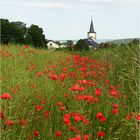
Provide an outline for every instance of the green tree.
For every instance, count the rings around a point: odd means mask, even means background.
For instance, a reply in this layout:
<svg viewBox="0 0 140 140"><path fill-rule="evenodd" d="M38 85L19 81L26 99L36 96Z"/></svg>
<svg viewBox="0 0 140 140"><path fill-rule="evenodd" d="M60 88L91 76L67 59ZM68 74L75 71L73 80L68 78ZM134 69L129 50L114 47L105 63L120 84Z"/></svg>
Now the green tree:
<svg viewBox="0 0 140 140"><path fill-rule="evenodd" d="M7 44L10 42L10 38L11 36L10 31L11 27L9 21L6 19L0 19L1 21L1 42Z"/></svg>
<svg viewBox="0 0 140 140"><path fill-rule="evenodd" d="M42 28L40 28L36 25L31 25L27 30L26 38L26 42L27 44L31 44L35 47L42 47L46 45L45 34L44 36Z"/></svg>
<svg viewBox="0 0 140 140"><path fill-rule="evenodd" d="M89 50L89 46L88 45L84 39L80 39L76 44L74 48L74 50L83 51Z"/></svg>

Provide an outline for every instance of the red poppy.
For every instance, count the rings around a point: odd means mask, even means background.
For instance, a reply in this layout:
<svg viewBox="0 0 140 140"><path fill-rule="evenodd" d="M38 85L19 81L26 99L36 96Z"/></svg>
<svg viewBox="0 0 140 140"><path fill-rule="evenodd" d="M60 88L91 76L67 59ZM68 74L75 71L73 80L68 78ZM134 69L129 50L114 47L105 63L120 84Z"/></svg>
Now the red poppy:
<svg viewBox="0 0 140 140"><path fill-rule="evenodd" d="M8 93L3 93L0 97L2 99L9 99L9 100L13 97Z"/></svg>
<svg viewBox="0 0 140 140"><path fill-rule="evenodd" d="M98 138L99 137L104 137L105 136L105 132L101 130L97 133Z"/></svg>
<svg viewBox="0 0 140 140"><path fill-rule="evenodd" d="M140 115L136 115L135 118L136 120L140 122Z"/></svg>
<svg viewBox="0 0 140 140"><path fill-rule="evenodd" d="M60 109L61 111L65 111L66 109L66 107L65 106L61 106Z"/></svg>
<svg viewBox="0 0 140 140"><path fill-rule="evenodd" d="M115 108L115 109L112 110L112 114L118 114L119 112L119 110Z"/></svg>
<svg viewBox="0 0 140 140"><path fill-rule="evenodd" d="M9 125L13 126L14 125L14 121L10 120L6 120L5 124L7 125L5 126L11 126Z"/></svg>
<svg viewBox="0 0 140 140"><path fill-rule="evenodd" d="M40 111L42 108L42 106L38 105L36 107L37 111Z"/></svg>
<svg viewBox="0 0 140 140"><path fill-rule="evenodd" d="M46 104L46 100L43 99L41 102L42 104Z"/></svg>
<svg viewBox="0 0 140 140"><path fill-rule="evenodd" d="M56 131L55 133L56 137L61 137L62 135L62 131Z"/></svg>
<svg viewBox="0 0 140 140"><path fill-rule="evenodd" d="M40 72L37 73L38 77L41 77L42 73Z"/></svg>
<svg viewBox="0 0 140 140"><path fill-rule="evenodd" d="M102 92L100 88L96 88L95 92L96 96L100 96L101 92Z"/></svg>
<svg viewBox="0 0 140 140"><path fill-rule="evenodd" d="M76 84L71 88L73 91L79 90L79 86L80 85Z"/></svg>
<svg viewBox="0 0 140 140"><path fill-rule="evenodd" d="M84 136L84 140L89 140L90 139L90 135L89 134L85 134Z"/></svg>
<svg viewBox="0 0 140 140"><path fill-rule="evenodd" d="M57 104L58 106L62 106L62 102L58 102Z"/></svg>
<svg viewBox="0 0 140 140"><path fill-rule="evenodd" d="M60 74L59 78L61 78L59 79L63 81L66 77L66 74L62 74L64 73Z"/></svg>
<svg viewBox="0 0 140 140"><path fill-rule="evenodd" d="M4 113L2 112L0 112L0 118L4 120L5 118Z"/></svg>
<svg viewBox="0 0 140 140"><path fill-rule="evenodd" d="M27 126L27 121L23 119L20 119L19 123L21 124L19 125L26 126Z"/></svg>
<svg viewBox="0 0 140 140"><path fill-rule="evenodd" d="M38 137L39 136L39 132L36 130L34 130L34 137Z"/></svg>
<svg viewBox="0 0 140 140"><path fill-rule="evenodd" d="M43 114L44 117L47 118L48 118L49 114L49 111L47 109Z"/></svg>

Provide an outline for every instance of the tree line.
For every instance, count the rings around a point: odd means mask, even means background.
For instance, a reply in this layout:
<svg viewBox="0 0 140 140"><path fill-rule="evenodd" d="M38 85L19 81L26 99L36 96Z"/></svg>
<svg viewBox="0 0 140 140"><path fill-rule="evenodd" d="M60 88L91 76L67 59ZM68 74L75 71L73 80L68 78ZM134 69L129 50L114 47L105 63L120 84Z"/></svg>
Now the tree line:
<svg viewBox="0 0 140 140"><path fill-rule="evenodd" d="M30 27L26 27L26 24L22 22L18 21L14 22L9 22L9 20L7 19L0 19L1 23L1 43L6 44L12 43L17 44L24 44L31 45L35 47L42 47L46 46L46 42L47 42L45 38L45 35L43 33L43 29L41 28L37 25L32 24Z"/></svg>

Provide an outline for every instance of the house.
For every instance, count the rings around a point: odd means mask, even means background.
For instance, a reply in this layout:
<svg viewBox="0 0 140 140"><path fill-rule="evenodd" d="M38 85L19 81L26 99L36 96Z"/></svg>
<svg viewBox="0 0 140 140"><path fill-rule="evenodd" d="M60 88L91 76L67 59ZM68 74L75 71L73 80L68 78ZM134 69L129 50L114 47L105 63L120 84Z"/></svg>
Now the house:
<svg viewBox="0 0 140 140"><path fill-rule="evenodd" d="M60 44L54 41L50 40L49 40L47 44L48 49L55 49L60 48Z"/></svg>
<svg viewBox="0 0 140 140"><path fill-rule="evenodd" d="M47 44L48 49L55 49L53 50L60 48L66 48L67 47L63 42L61 45L61 43L57 41L49 40Z"/></svg>
<svg viewBox="0 0 140 140"><path fill-rule="evenodd" d="M91 20L90 29L88 33L87 34L87 39L85 39L86 45L87 43L89 47L92 48L98 48L99 46L99 45L96 41L96 31L95 33L92 19Z"/></svg>

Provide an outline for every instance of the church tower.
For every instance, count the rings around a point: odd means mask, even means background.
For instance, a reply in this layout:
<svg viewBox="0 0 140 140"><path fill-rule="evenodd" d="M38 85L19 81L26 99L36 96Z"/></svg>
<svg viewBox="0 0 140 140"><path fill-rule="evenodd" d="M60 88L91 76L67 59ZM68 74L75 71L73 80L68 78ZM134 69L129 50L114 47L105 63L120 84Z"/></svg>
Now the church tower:
<svg viewBox="0 0 140 140"><path fill-rule="evenodd" d="M92 39L92 40L96 41L96 32L94 30L93 22L91 18L91 20L90 29L88 33L87 32L88 38L88 39Z"/></svg>

